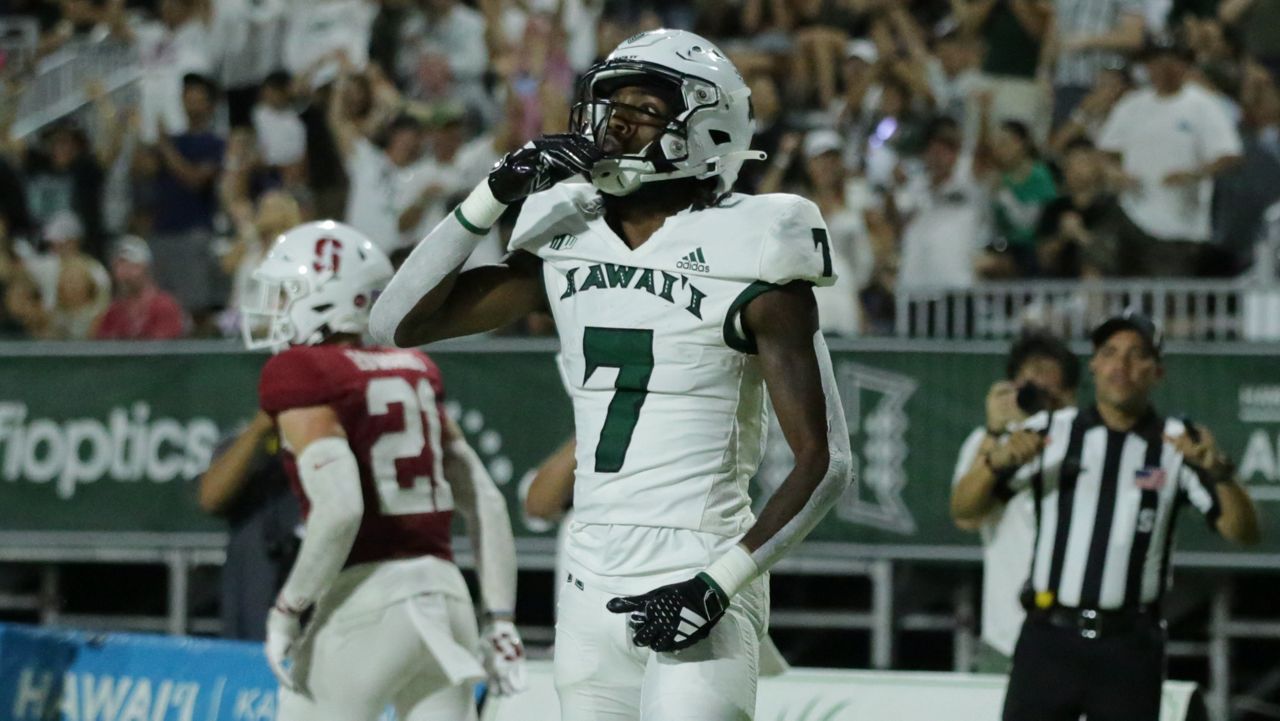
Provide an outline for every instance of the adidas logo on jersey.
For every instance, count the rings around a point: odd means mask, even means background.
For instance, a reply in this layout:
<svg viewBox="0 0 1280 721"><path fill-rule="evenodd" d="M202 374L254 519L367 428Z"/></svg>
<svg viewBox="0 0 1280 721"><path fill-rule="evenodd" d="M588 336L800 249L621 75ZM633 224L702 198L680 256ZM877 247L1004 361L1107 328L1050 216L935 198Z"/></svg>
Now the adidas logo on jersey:
<svg viewBox="0 0 1280 721"><path fill-rule="evenodd" d="M689 254L675 264L678 269L704 273L709 273L711 269L707 263L700 247L693 252Z"/></svg>
<svg viewBox="0 0 1280 721"><path fill-rule="evenodd" d="M577 237L570 234L561 234L555 236L550 243L550 247L554 250L566 250L571 248L577 243Z"/></svg>

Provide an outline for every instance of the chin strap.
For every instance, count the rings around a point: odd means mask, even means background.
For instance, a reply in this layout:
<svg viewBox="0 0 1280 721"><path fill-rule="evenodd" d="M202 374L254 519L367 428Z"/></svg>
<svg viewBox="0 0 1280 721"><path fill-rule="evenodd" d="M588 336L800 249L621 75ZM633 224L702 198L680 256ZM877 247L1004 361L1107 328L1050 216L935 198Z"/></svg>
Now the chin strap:
<svg viewBox="0 0 1280 721"><path fill-rule="evenodd" d="M710 159L702 164L664 172L656 172L652 161L631 159L606 159L596 162L591 171L592 184L598 189L611 195L622 196L632 193L645 183L693 177L709 177L719 174L723 164L729 161L766 160L767 154L756 149L730 152Z"/></svg>

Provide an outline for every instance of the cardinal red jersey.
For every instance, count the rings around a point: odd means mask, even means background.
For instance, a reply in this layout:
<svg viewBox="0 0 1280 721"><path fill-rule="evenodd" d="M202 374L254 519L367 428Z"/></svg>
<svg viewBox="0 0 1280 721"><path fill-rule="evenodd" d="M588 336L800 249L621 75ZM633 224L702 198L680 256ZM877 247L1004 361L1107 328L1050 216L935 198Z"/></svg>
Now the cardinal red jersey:
<svg viewBox="0 0 1280 721"><path fill-rule="evenodd" d="M293 347L271 358L262 371L259 388L261 409L274 416L291 409L327 405L336 412L358 464L365 513L346 565L430 555L452 560L450 533L453 507L451 491L442 474L442 431L446 418L443 407L444 389L441 374L430 358L420 351L385 348L324 345ZM293 491L299 497L305 519L311 506L299 479L295 456L287 449L283 456Z"/></svg>

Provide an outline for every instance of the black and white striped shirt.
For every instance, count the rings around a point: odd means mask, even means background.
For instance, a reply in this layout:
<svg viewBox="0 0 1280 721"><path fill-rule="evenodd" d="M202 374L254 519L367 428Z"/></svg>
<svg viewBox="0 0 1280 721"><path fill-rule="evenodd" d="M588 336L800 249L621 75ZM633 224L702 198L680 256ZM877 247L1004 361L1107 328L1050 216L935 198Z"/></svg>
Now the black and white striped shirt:
<svg viewBox="0 0 1280 721"><path fill-rule="evenodd" d="M1047 432L1047 444L1040 457L1020 469L1010 483L1015 489L1030 486L1036 498L1037 532L1029 584L1040 599L1051 599L1060 606L1107 610L1134 609L1159 601L1167 585L1176 517L1181 506L1190 502L1213 526L1220 512L1215 493L1162 436L1180 436L1186 429L1180 420L1160 418L1152 409L1127 433L1107 429L1095 407L1041 413L1025 422L1024 428Z"/></svg>

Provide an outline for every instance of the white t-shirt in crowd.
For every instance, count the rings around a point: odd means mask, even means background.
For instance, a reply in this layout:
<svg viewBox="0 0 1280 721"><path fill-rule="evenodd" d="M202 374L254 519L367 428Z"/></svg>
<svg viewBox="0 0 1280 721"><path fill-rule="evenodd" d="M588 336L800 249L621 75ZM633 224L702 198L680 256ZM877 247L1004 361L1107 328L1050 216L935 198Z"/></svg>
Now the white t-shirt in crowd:
<svg viewBox="0 0 1280 721"><path fill-rule="evenodd" d="M950 178L937 188L930 187L928 177L922 174L914 177L896 197L898 207L908 218L903 234L898 283L900 288L971 288L975 281L974 263L978 254L988 240L990 229L990 201L984 186L975 179L973 172L973 157L963 153L957 160Z"/></svg>
<svg viewBox="0 0 1280 721"><path fill-rule="evenodd" d="M192 20L173 30L158 21L143 22L132 28L135 38L135 48L142 68L140 114L140 135L144 142L153 143L157 138L161 121L170 135L187 129L187 120L182 103L182 78L189 73L210 74L213 68L208 29L202 21Z"/></svg>
<svg viewBox="0 0 1280 721"><path fill-rule="evenodd" d="M287 4L285 0L219 0L213 4L213 26L211 32L211 47L217 56L218 76L224 88L242 88L259 84L268 74L281 66Z"/></svg>
<svg viewBox="0 0 1280 721"><path fill-rule="evenodd" d="M837 281L831 286L813 288L818 309L820 329L825 333L833 333L848 337L859 336L862 316L859 293L868 283L874 269L875 257L863 215L873 201L868 185L864 178L853 178L846 182L844 207L832 214L825 214L833 270Z"/></svg>
<svg viewBox="0 0 1280 721"><path fill-rule="evenodd" d="M274 166L289 165L303 159L306 147L306 131L304 125L296 112L290 109L278 110L262 104L258 104L253 107L252 120L257 139L259 151L265 163Z"/></svg>
<svg viewBox="0 0 1280 721"><path fill-rule="evenodd" d="M420 54L430 51L442 53L446 58L456 83L478 82L488 66L489 59L484 40L486 24L483 15L477 10L459 2L453 5L444 16L431 21L422 13L413 13L406 20L401 35L407 39L398 59L399 71L405 77L413 77Z"/></svg>
<svg viewBox="0 0 1280 721"><path fill-rule="evenodd" d="M1145 232L1157 238L1206 242L1210 239L1210 216L1213 181L1209 179L1179 186L1165 186L1163 180L1169 173L1199 169L1223 157L1242 154L1242 142L1229 117L1213 93L1196 84L1186 83L1178 93L1163 98L1150 88L1130 92L1115 106L1099 134L1098 145L1103 151L1121 154L1124 171L1138 180L1137 188L1121 194L1121 206L1131 220Z"/></svg>
<svg viewBox="0 0 1280 721"><path fill-rule="evenodd" d="M414 202L428 185L434 182L450 187L449 179L441 176L441 167L428 157L404 167L395 166L383 150L362 138L357 141L346 161L347 172L351 179L346 212L346 222L364 233L389 255L396 248L419 240L443 215L443 198L432 204L417 227L402 233L399 229L399 215Z"/></svg>
<svg viewBox="0 0 1280 721"><path fill-rule="evenodd" d="M1020 595L1029 573L1035 538L1035 511L1031 491L1023 490L1011 498L1004 506L989 513L982 523L980 530L983 546L983 577L981 637L985 644L1011 658L1026 614L1020 603ZM953 487L969 469L976 458L986 431L981 427L974 430L965 440L956 463L952 481Z"/></svg>
<svg viewBox="0 0 1280 721"><path fill-rule="evenodd" d="M283 50L284 67L292 75L304 74L319 62L320 67L312 77L313 87L319 87L336 78L338 63L330 59L337 50L345 51L349 60L356 69L363 69L368 61L368 46L372 24L378 9L378 4L359 0L292 0L287 11Z"/></svg>
<svg viewBox="0 0 1280 721"><path fill-rule="evenodd" d="M584 72L598 56L596 30L605 3L594 0L563 0L562 27L565 34L565 51L569 63L575 71ZM518 47L522 44L526 26L530 13L540 13L550 16L556 11L557 0L532 0L522 5L511 4L505 9L501 19L501 26L506 39L512 45Z"/></svg>

